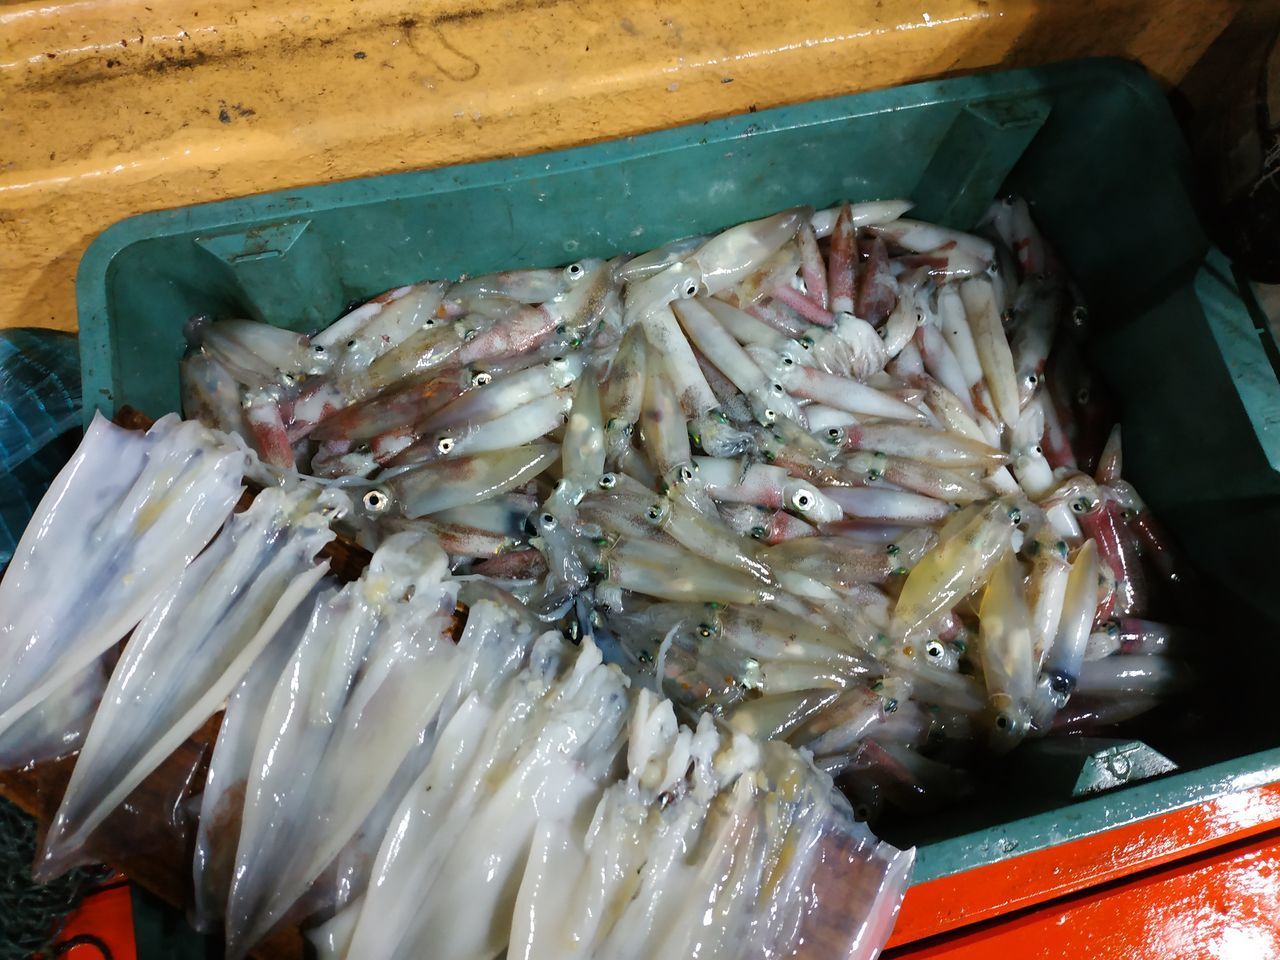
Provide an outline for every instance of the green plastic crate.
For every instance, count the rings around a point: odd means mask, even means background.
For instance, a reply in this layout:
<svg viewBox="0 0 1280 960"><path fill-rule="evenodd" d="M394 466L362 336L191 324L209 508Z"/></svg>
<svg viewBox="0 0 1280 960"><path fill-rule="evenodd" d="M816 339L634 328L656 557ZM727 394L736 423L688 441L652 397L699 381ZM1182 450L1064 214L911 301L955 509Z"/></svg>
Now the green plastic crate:
<svg viewBox="0 0 1280 960"><path fill-rule="evenodd" d="M1023 193L1087 299L1099 329L1095 358L1124 412L1126 473L1215 586L1186 613L1200 631L1202 686L1193 701L1142 734L1185 771L1083 801L1026 796L1016 777L981 801L915 824L888 825L890 840L921 843L916 878L921 881L1064 842L1280 777L1280 740L1262 708L1274 694L1264 670L1248 670L1248 650L1266 650L1280 611L1271 547L1280 537L1280 457L1274 425L1280 416L1274 342L1223 258L1210 248L1192 201L1188 155L1163 95L1143 70L1121 61L1098 60L920 84L769 111L546 155L333 184L140 216L111 227L90 246L78 274L85 405L110 412L127 403L155 416L178 408L182 325L193 313L250 317L305 331L331 322L349 302L407 282L648 249L674 237L716 229L792 205L903 196L919 201L915 216L967 228L1002 190Z"/></svg>

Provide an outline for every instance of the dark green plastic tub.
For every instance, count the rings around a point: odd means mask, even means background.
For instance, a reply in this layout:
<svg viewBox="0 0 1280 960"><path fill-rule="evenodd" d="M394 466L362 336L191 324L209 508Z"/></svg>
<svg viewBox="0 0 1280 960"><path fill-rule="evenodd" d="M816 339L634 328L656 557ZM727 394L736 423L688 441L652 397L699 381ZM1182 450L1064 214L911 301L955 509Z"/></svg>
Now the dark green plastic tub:
<svg viewBox="0 0 1280 960"><path fill-rule="evenodd" d="M176 409L183 323L194 313L250 317L303 331L332 321L348 302L412 281L648 249L677 236L713 230L789 206L904 196L919 201L914 216L967 228L1002 190L1024 194L1092 307L1098 369L1119 400L1125 429L1125 470L1210 584L1181 615L1198 627L1199 692L1140 731L1140 735L1180 765L1180 772L1082 801L1031 789L1031 781L1008 775L979 802L917 822L886 826L889 840L921 843L916 878L921 881L1068 841L1280 777L1280 735L1264 709L1274 695L1274 625L1280 618L1280 586L1273 545L1280 542L1280 394L1270 333L1224 259L1210 248L1191 197L1188 155L1161 91L1141 69L1119 61L1085 61L1053 67L947 80L784 108L558 153L327 185L134 217L107 230L85 253L78 284L85 401L108 412L128 403L154 416Z"/></svg>

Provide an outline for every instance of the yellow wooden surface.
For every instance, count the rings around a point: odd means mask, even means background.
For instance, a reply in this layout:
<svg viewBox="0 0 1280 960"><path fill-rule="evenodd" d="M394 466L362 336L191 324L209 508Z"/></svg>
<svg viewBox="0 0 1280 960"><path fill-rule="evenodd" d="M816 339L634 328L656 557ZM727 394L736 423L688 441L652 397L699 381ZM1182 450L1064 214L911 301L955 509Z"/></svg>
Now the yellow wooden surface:
<svg viewBox="0 0 1280 960"><path fill-rule="evenodd" d="M1136 57L1168 83L1176 82L1240 7L1238 0L589 0L156 0L0 0L0 325L75 326L74 271L89 240L106 226L134 213L331 180L541 151L761 108L974 70L1103 54Z"/></svg>

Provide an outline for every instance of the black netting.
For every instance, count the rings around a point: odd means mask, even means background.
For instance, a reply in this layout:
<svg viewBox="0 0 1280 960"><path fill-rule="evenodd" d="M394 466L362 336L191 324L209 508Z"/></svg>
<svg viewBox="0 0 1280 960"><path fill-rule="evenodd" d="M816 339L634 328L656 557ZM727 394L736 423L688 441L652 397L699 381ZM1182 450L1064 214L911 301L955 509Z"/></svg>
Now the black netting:
<svg viewBox="0 0 1280 960"><path fill-rule="evenodd" d="M36 824L13 804L0 798L0 960L30 960L34 956L54 957L60 955L70 944L54 945L66 918L77 906L89 888L103 876L103 870L76 870L46 885L35 884L31 876L31 867L36 851ZM102 956L109 958L111 953L101 944Z"/></svg>

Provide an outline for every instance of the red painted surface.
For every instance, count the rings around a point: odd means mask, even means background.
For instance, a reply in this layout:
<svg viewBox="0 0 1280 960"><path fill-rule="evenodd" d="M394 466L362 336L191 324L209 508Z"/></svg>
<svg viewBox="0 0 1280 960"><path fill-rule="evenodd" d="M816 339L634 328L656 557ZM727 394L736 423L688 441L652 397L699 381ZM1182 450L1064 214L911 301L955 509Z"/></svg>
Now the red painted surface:
<svg viewBox="0 0 1280 960"><path fill-rule="evenodd" d="M87 896L71 916L57 942L65 944L80 936L97 938L109 949L112 960L136 960L131 897L128 883L118 876L100 890ZM88 943L72 946L59 956L59 960L103 960L103 951Z"/></svg>
<svg viewBox="0 0 1280 960"><path fill-rule="evenodd" d="M977 926L933 941L901 948L886 955L884 960L988 960L993 957L1026 960L1274 960L1280 956L1280 828L1256 838L1196 856L1175 865L1143 873L1024 912L1015 917Z"/></svg>
<svg viewBox="0 0 1280 960"><path fill-rule="evenodd" d="M1222 797L1057 847L1018 856L987 866L916 885L907 894L890 946L906 944L1028 907L1280 827L1280 782ZM1162 958L1179 958L1178 954L1163 954Z"/></svg>
<svg viewBox="0 0 1280 960"><path fill-rule="evenodd" d="M1280 782L1229 795L1098 835L915 886L908 893L885 960L986 960L991 957L1028 960L1280 960ZM87 933L108 942L115 960L135 960L130 894L122 884L90 896L72 917L63 939ZM98 950L85 945L63 955L70 960L101 960Z"/></svg>

